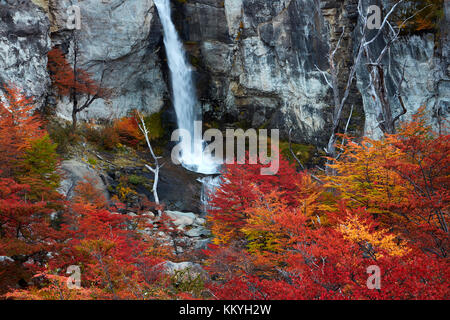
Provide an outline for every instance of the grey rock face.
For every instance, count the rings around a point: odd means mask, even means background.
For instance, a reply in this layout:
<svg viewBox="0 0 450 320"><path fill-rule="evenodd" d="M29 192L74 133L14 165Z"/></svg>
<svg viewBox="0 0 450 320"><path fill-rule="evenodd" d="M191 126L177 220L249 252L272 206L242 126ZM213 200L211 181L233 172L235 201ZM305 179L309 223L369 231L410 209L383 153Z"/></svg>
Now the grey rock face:
<svg viewBox="0 0 450 320"><path fill-rule="evenodd" d="M328 137L331 124L330 107L333 103L332 93L317 68L325 71L329 69L327 57L345 27L345 34L335 58L340 71L339 85L342 92L346 84L349 70L353 63L353 49L358 40L354 33L357 20L357 0L276 0L272 1L258 0L194 0L184 5L175 5L177 22L196 70L199 92L206 117L236 125L276 127L286 134L287 129L292 128L297 141L321 145ZM405 80L402 90L409 115L413 114L421 105L426 104L437 126L440 118L448 118L449 109L448 58L448 23L443 22L441 39L435 39L433 34L406 37L395 43L392 47L389 61L383 61L390 69L387 80L391 103L397 113L400 106L395 98L394 86L406 61ZM374 136L379 136L377 109L367 89L367 68L359 67L357 75L358 84L353 83L346 109L355 106L352 128L358 133L364 133ZM384 9L392 7L392 0L377 1ZM440 53L436 53L436 42L442 42ZM450 9L447 3L445 12L448 20ZM363 0L365 8L370 2ZM345 122L348 110L343 115ZM223 35L226 28L228 36Z"/></svg>
<svg viewBox="0 0 450 320"><path fill-rule="evenodd" d="M94 79L99 81L105 69L103 85L108 88L113 88L113 95L107 99L98 99L80 116L86 118L109 118L123 116L130 110L135 109L143 110L149 113L159 111L164 103L163 98L166 92L166 87L161 70L157 45L161 39L161 30L158 17L152 0L113 0L109 1L87 0L79 3L81 18L81 30L74 31L79 46L78 61L78 66L92 74ZM67 10L73 1L65 0L50 0L50 13L55 31L52 36L53 44L61 46L68 53L69 61L72 61L74 45L72 30L67 30ZM71 108L70 103L65 99L58 104L59 114L64 117L69 117Z"/></svg>
<svg viewBox="0 0 450 320"><path fill-rule="evenodd" d="M409 120L420 107L425 106L432 125L439 131L440 125L450 116L450 85L449 70L446 71L448 51L448 47L442 46L440 55L436 53L435 44L439 41L434 33L427 34L403 36L393 43L388 54L386 54L382 62L385 75L385 79L388 95L388 100L393 110L394 117L402 112L401 105L396 93L402 96L407 112L400 120ZM368 61L364 57L357 69L358 87L363 97L363 105L366 118L364 134L376 138L381 137L382 133L379 127L380 117L380 107L378 103L373 97L373 93L369 90L369 73L366 65ZM387 38L383 33L370 47L370 51L376 56L383 49L387 42ZM444 17L442 38L446 36L445 30L447 29L449 15ZM363 5L367 6L372 2L365 0ZM383 1L384 6L389 5L389 1ZM445 9L450 12L448 4Z"/></svg>
<svg viewBox="0 0 450 320"><path fill-rule="evenodd" d="M434 55L434 35L429 34L421 36L413 36L406 39L401 39L392 46L391 51L391 55L385 61L385 65L390 67L386 75L387 82L387 87L389 94L389 102L393 108L394 116L401 113L401 106L396 94L399 89L399 84L402 77L404 67L404 80L401 86L400 90L403 100L408 111L402 118L402 120L411 119L411 116L422 106L426 106L430 116L434 125L438 126L438 112L440 112L440 117L447 117L450 104L450 100L449 81L444 79L438 60ZM382 133L378 126L379 120L378 118L380 107L374 100L371 94L370 90L364 90L368 85L369 81L367 68L363 65L359 69L358 76L359 80L358 85L363 95L365 115L366 113L365 134L375 138L380 137ZM366 62L362 60L362 64Z"/></svg>
<svg viewBox="0 0 450 320"><path fill-rule="evenodd" d="M107 200L109 196L107 189L107 187L104 182L100 175L96 171L86 164L75 160L68 160L61 163L61 170L63 174L63 179L59 188L58 191L62 194L68 199L72 199L74 195L74 189L79 182L85 181L86 177L91 178L94 183L96 188L101 191Z"/></svg>
<svg viewBox="0 0 450 320"><path fill-rule="evenodd" d="M195 71L197 85L205 119L218 121L225 126L280 128L283 139L292 127L295 141L324 146L329 136L331 117L332 93L318 69L329 70L327 55L336 43L343 27L347 30L336 59L341 71L340 87L344 86L357 38L353 32L356 25L356 0L192 0L185 2L173 1L174 10L173 17L181 35ZM32 1L47 4L45 11L28 0L0 0L0 83L11 83L23 89L27 95L34 96L38 106L43 105L48 92L50 80L46 69L47 61L46 55L51 46L60 46L67 55L70 62L73 58L74 38L78 39L79 53L78 66L91 73L97 81L105 69L104 86L115 89L111 98L96 100L90 108L80 114L81 118L109 118L122 116L133 108L153 112L160 110L168 94L164 71L167 67L164 59L161 28L157 11L152 0L90 0L78 1L81 15L81 30L67 30L67 9L74 2L69 0ZM405 80L401 88L408 111L405 120L422 105L426 104L436 129L450 115L449 50L450 4L445 0L444 19L439 34L424 34L405 37L394 43L383 63L389 71L385 76L390 100L396 114L400 107L396 95L398 81L405 65ZM358 86L351 90L348 106L355 105L360 116L353 115L356 126L364 127L365 133L375 137L381 135L378 126L378 108L367 88L368 74L363 59L357 73ZM67 99L57 99L59 116L70 118L71 104ZM386 9L392 5L392 0L376 0ZM382 47L384 38L374 44L376 50ZM369 0L363 0L365 7L369 4Z"/></svg>
<svg viewBox="0 0 450 320"><path fill-rule="evenodd" d="M12 85L22 90L28 96L33 96L37 107L42 106L44 102L50 82L47 70L47 52L50 50L51 44L49 35L50 23L44 11L30 1L0 1L0 85Z"/></svg>
<svg viewBox="0 0 450 320"><path fill-rule="evenodd" d="M297 140L316 142L321 141L326 121L326 98L328 89L316 67L323 67L326 61L327 47L323 17L319 13L316 0L281 0L275 1L253 0L215 0L203 1L195 0L178 9L188 19L179 24L183 32L190 54L197 57L201 64L197 67L199 88L208 88L200 92L201 101L205 101L204 112L218 119L230 119L230 122L244 122L251 127L260 127L266 125L282 129L295 128Z"/></svg>

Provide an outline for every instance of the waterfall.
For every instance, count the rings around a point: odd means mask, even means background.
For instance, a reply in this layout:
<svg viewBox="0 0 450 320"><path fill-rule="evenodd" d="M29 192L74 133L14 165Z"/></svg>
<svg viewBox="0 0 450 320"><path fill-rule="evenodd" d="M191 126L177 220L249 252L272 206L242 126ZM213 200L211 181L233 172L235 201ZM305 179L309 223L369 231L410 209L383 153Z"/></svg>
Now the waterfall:
<svg viewBox="0 0 450 320"><path fill-rule="evenodd" d="M209 202L216 191L220 187L223 182L222 176L218 175L219 176L212 175L210 176L206 176L202 178L199 178L198 181L202 184L201 195L202 212L205 216L207 214L208 210L212 208L212 207Z"/></svg>
<svg viewBox="0 0 450 320"><path fill-rule="evenodd" d="M163 27L164 35L164 41L171 77L171 81L173 93L173 102L177 117L178 128L186 130L190 134L191 140L182 139L180 161L185 168L192 171L205 174L213 174L218 172L218 166L210 157L203 154L204 147L204 143L201 136L201 129L195 128L194 123L198 119L196 115L202 113L196 112L196 108L199 104L196 96L196 92L192 77L192 68L186 58L184 48L171 18L170 0L154 0ZM194 133L200 131L199 136Z"/></svg>

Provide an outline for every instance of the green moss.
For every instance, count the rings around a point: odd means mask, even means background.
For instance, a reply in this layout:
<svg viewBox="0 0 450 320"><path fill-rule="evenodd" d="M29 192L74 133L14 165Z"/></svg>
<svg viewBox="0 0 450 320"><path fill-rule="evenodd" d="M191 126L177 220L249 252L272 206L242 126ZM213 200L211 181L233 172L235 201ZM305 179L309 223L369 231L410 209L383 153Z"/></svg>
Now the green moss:
<svg viewBox="0 0 450 320"><path fill-rule="evenodd" d="M88 163L93 166L97 165L97 160L95 158L89 157L88 159Z"/></svg>
<svg viewBox="0 0 450 320"><path fill-rule="evenodd" d="M292 143L292 151L302 163L304 165L310 164L313 160L315 152L316 154L316 149L314 146L310 145ZM284 141L280 141L280 150L282 155L286 159L291 163L295 163L295 160L290 151L289 146L289 142Z"/></svg>
<svg viewBox="0 0 450 320"><path fill-rule="evenodd" d="M135 175L131 175L129 176L128 177L128 182L134 185L145 185L148 181L148 179L142 176Z"/></svg>
<svg viewBox="0 0 450 320"><path fill-rule="evenodd" d="M156 140L162 138L164 134L164 131L161 118L161 112L157 112L159 113L154 113L149 116L144 117L144 120L148 130L151 134L149 136L150 140Z"/></svg>
<svg viewBox="0 0 450 320"><path fill-rule="evenodd" d="M194 56L190 56L190 62L192 66L198 68L200 65L201 61L199 57Z"/></svg>
<svg viewBox="0 0 450 320"><path fill-rule="evenodd" d="M252 128L252 126L251 122L247 120L242 118L243 119L237 122L233 123L233 127L237 128L238 129L243 129L245 131L251 128ZM246 115L242 113L241 112L241 117L243 117Z"/></svg>

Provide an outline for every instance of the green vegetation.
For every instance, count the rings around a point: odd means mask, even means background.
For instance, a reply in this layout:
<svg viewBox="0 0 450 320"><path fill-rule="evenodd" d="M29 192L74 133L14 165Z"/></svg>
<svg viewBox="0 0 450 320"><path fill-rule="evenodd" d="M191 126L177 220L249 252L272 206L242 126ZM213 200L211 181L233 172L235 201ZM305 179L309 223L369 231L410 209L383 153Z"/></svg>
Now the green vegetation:
<svg viewBox="0 0 450 320"><path fill-rule="evenodd" d="M56 171L56 168L58 164L58 156L56 152L57 144L52 142L48 134L44 135L44 136L33 141L30 149L26 150L23 162L23 171L19 174L27 179L33 179L41 181L44 186L54 191L59 186L60 178Z"/></svg>
<svg viewBox="0 0 450 320"><path fill-rule="evenodd" d="M177 294L182 293L189 293L197 297L201 296L205 289L205 284L204 280L201 275L191 270L191 268L187 268L187 269L175 271L174 275L170 279L175 290Z"/></svg>
<svg viewBox="0 0 450 320"><path fill-rule="evenodd" d="M292 143L292 150L297 157L302 163L302 164L306 166L320 163L320 157L316 156L317 150L313 145L309 145ZM283 157L283 158L287 159L291 164L296 162L290 151L289 146L289 142L284 141L280 141L280 151Z"/></svg>
<svg viewBox="0 0 450 320"><path fill-rule="evenodd" d="M147 184L149 180L146 178L142 176L135 175L132 175L128 176L128 182L134 185L143 185Z"/></svg>
<svg viewBox="0 0 450 320"><path fill-rule="evenodd" d="M145 123L150 133L150 137L149 135L150 140L156 140L162 138L164 134L164 131L161 116L162 112L158 112L144 117L144 119Z"/></svg>
<svg viewBox="0 0 450 320"><path fill-rule="evenodd" d="M56 150L59 154L64 156L69 151L69 147L79 142L80 140L80 135L73 131L71 124L62 124L56 121L52 121L48 123L47 129L51 140L55 142L57 146Z"/></svg>

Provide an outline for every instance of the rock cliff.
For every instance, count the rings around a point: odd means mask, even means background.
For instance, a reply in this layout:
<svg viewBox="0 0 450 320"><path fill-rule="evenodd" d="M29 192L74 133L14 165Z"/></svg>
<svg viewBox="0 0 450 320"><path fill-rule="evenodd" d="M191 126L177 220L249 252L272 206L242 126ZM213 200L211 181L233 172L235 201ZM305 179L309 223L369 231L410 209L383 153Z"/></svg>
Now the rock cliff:
<svg viewBox="0 0 450 320"><path fill-rule="evenodd" d="M50 82L47 70L47 53L51 47L51 43L49 33L50 23L44 11L39 7L29 1L7 0L0 0L0 84L7 85L13 85L23 90L26 95L34 96L38 107L42 106L46 99Z"/></svg>
<svg viewBox="0 0 450 320"><path fill-rule="evenodd" d="M343 88L354 59L357 37L357 0L173 0L173 18L187 49L195 74L202 111L206 120L223 128L231 126L262 128L281 128L283 138L292 127L296 142L325 146L329 136L333 95L320 70L329 70L328 55L343 34L341 45L335 57L339 70L339 87ZM160 22L153 0L86 0L77 2L81 15L81 29L74 31L67 29L67 9L75 1L63 0L33 0L37 5L30 0L0 0L0 13L0 83L13 83L36 97L39 107L45 104L56 105L60 116L65 117L70 114L70 103L51 92L49 76L46 70L46 54L52 46L60 46L71 60L76 40L79 48L79 66L93 74L97 80L105 69L105 86L113 88L113 96L105 100L99 99L81 117L107 118L121 116L136 108L152 113L170 105L170 91ZM388 71L386 75L389 100L397 113L400 108L396 94L396 88L402 73L405 78L402 87L408 117L422 105L426 104L436 128L448 117L450 100L449 79L448 23L450 8L446 0L443 20L439 32L424 32L400 37L383 61ZM357 69L357 80L353 84L343 117L347 117L350 106L355 106L350 128L351 133L379 136L377 107L367 87L369 80L364 58ZM364 8L373 3L388 9L390 1L363 0ZM387 39L381 38L373 44L375 50L380 49Z"/></svg>

